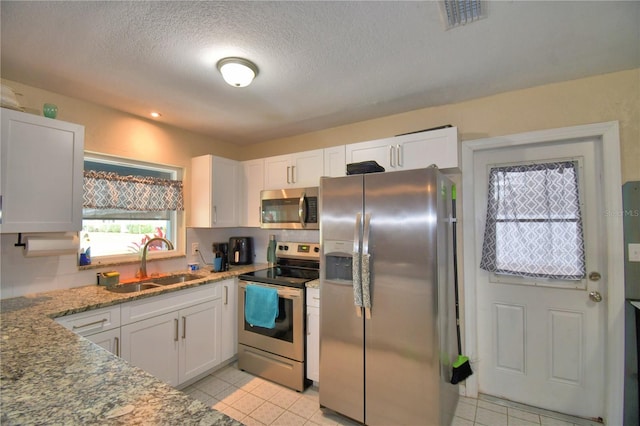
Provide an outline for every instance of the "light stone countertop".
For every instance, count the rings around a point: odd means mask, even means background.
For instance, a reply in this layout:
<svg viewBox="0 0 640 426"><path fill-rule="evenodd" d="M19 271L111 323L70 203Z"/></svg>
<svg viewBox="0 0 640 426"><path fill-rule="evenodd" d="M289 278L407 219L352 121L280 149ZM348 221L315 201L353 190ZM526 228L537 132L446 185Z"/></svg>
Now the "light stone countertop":
<svg viewBox="0 0 640 426"><path fill-rule="evenodd" d="M306 283L306 287L309 288L319 288L320 286L320 280L318 279Z"/></svg>
<svg viewBox="0 0 640 426"><path fill-rule="evenodd" d="M266 265L247 265L220 273L196 272L202 279L185 283L181 283L135 293L113 293L100 286L94 285L17 297L0 301L0 423L6 425L56 424L75 425L99 424L192 425L239 425L242 424L192 398L56 323L53 318L149 297L226 279L254 270L261 269Z"/></svg>

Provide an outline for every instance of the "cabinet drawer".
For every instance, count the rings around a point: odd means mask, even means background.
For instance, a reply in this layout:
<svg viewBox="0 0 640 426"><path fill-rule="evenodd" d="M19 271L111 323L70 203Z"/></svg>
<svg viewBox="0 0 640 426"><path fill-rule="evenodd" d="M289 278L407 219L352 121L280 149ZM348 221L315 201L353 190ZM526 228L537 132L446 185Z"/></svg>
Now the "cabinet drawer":
<svg viewBox="0 0 640 426"><path fill-rule="evenodd" d="M57 318L54 320L66 328L82 336L87 336L104 331L120 327L120 305L106 308L103 308Z"/></svg>
<svg viewBox="0 0 640 426"><path fill-rule="evenodd" d="M212 283L189 289L181 290L167 294L151 297L122 304L121 319L123 325L139 321L178 310L185 307L204 302L221 298L222 293L221 286L216 283Z"/></svg>
<svg viewBox="0 0 640 426"><path fill-rule="evenodd" d="M320 307L320 295L319 288L307 288L306 291L306 304L307 306L316 307Z"/></svg>

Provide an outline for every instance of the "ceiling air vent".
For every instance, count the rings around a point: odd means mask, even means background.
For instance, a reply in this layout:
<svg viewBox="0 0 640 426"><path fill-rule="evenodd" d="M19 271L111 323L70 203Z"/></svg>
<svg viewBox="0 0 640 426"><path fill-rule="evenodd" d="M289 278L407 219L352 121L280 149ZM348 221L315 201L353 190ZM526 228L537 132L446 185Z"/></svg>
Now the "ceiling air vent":
<svg viewBox="0 0 640 426"><path fill-rule="evenodd" d="M484 1L478 0L443 0L439 2L442 14L443 21L446 29L452 28L470 23L486 17L486 5Z"/></svg>

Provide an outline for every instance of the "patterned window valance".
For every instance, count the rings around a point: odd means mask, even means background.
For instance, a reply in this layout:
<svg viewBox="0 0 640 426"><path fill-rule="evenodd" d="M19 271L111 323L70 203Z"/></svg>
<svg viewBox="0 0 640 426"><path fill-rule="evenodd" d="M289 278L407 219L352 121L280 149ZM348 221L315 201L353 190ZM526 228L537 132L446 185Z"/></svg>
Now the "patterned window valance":
<svg viewBox="0 0 640 426"><path fill-rule="evenodd" d="M490 169L486 226L480 267L493 273L530 277L567 280L579 280L585 277L585 254L576 165L572 162L557 162L553 163L498 167Z"/></svg>
<svg viewBox="0 0 640 426"><path fill-rule="evenodd" d="M163 179L153 177L133 176L123 176L113 172L108 172L84 170L84 184L83 207L97 209L117 209L133 211L155 211L184 210L183 189L182 181Z"/></svg>

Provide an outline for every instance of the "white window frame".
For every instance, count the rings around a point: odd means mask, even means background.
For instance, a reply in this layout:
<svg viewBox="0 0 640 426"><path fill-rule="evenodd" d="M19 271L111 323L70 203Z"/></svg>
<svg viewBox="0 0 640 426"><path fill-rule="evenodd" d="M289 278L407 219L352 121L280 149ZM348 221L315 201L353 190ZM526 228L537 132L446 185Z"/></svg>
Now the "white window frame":
<svg viewBox="0 0 640 426"><path fill-rule="evenodd" d="M180 167L141 161L122 157L113 156L95 152L85 151L84 156L84 160L94 161L104 163L108 163L141 169L156 170L172 174L172 179L183 180L184 169ZM184 211L171 211L170 218L174 225L174 234L169 239L174 243L174 250L148 251L147 256L147 260L158 259L166 259L185 256L186 239L185 216ZM104 265L130 263L140 263L140 257L138 253L125 254L102 256L92 256L91 261L91 265Z"/></svg>

